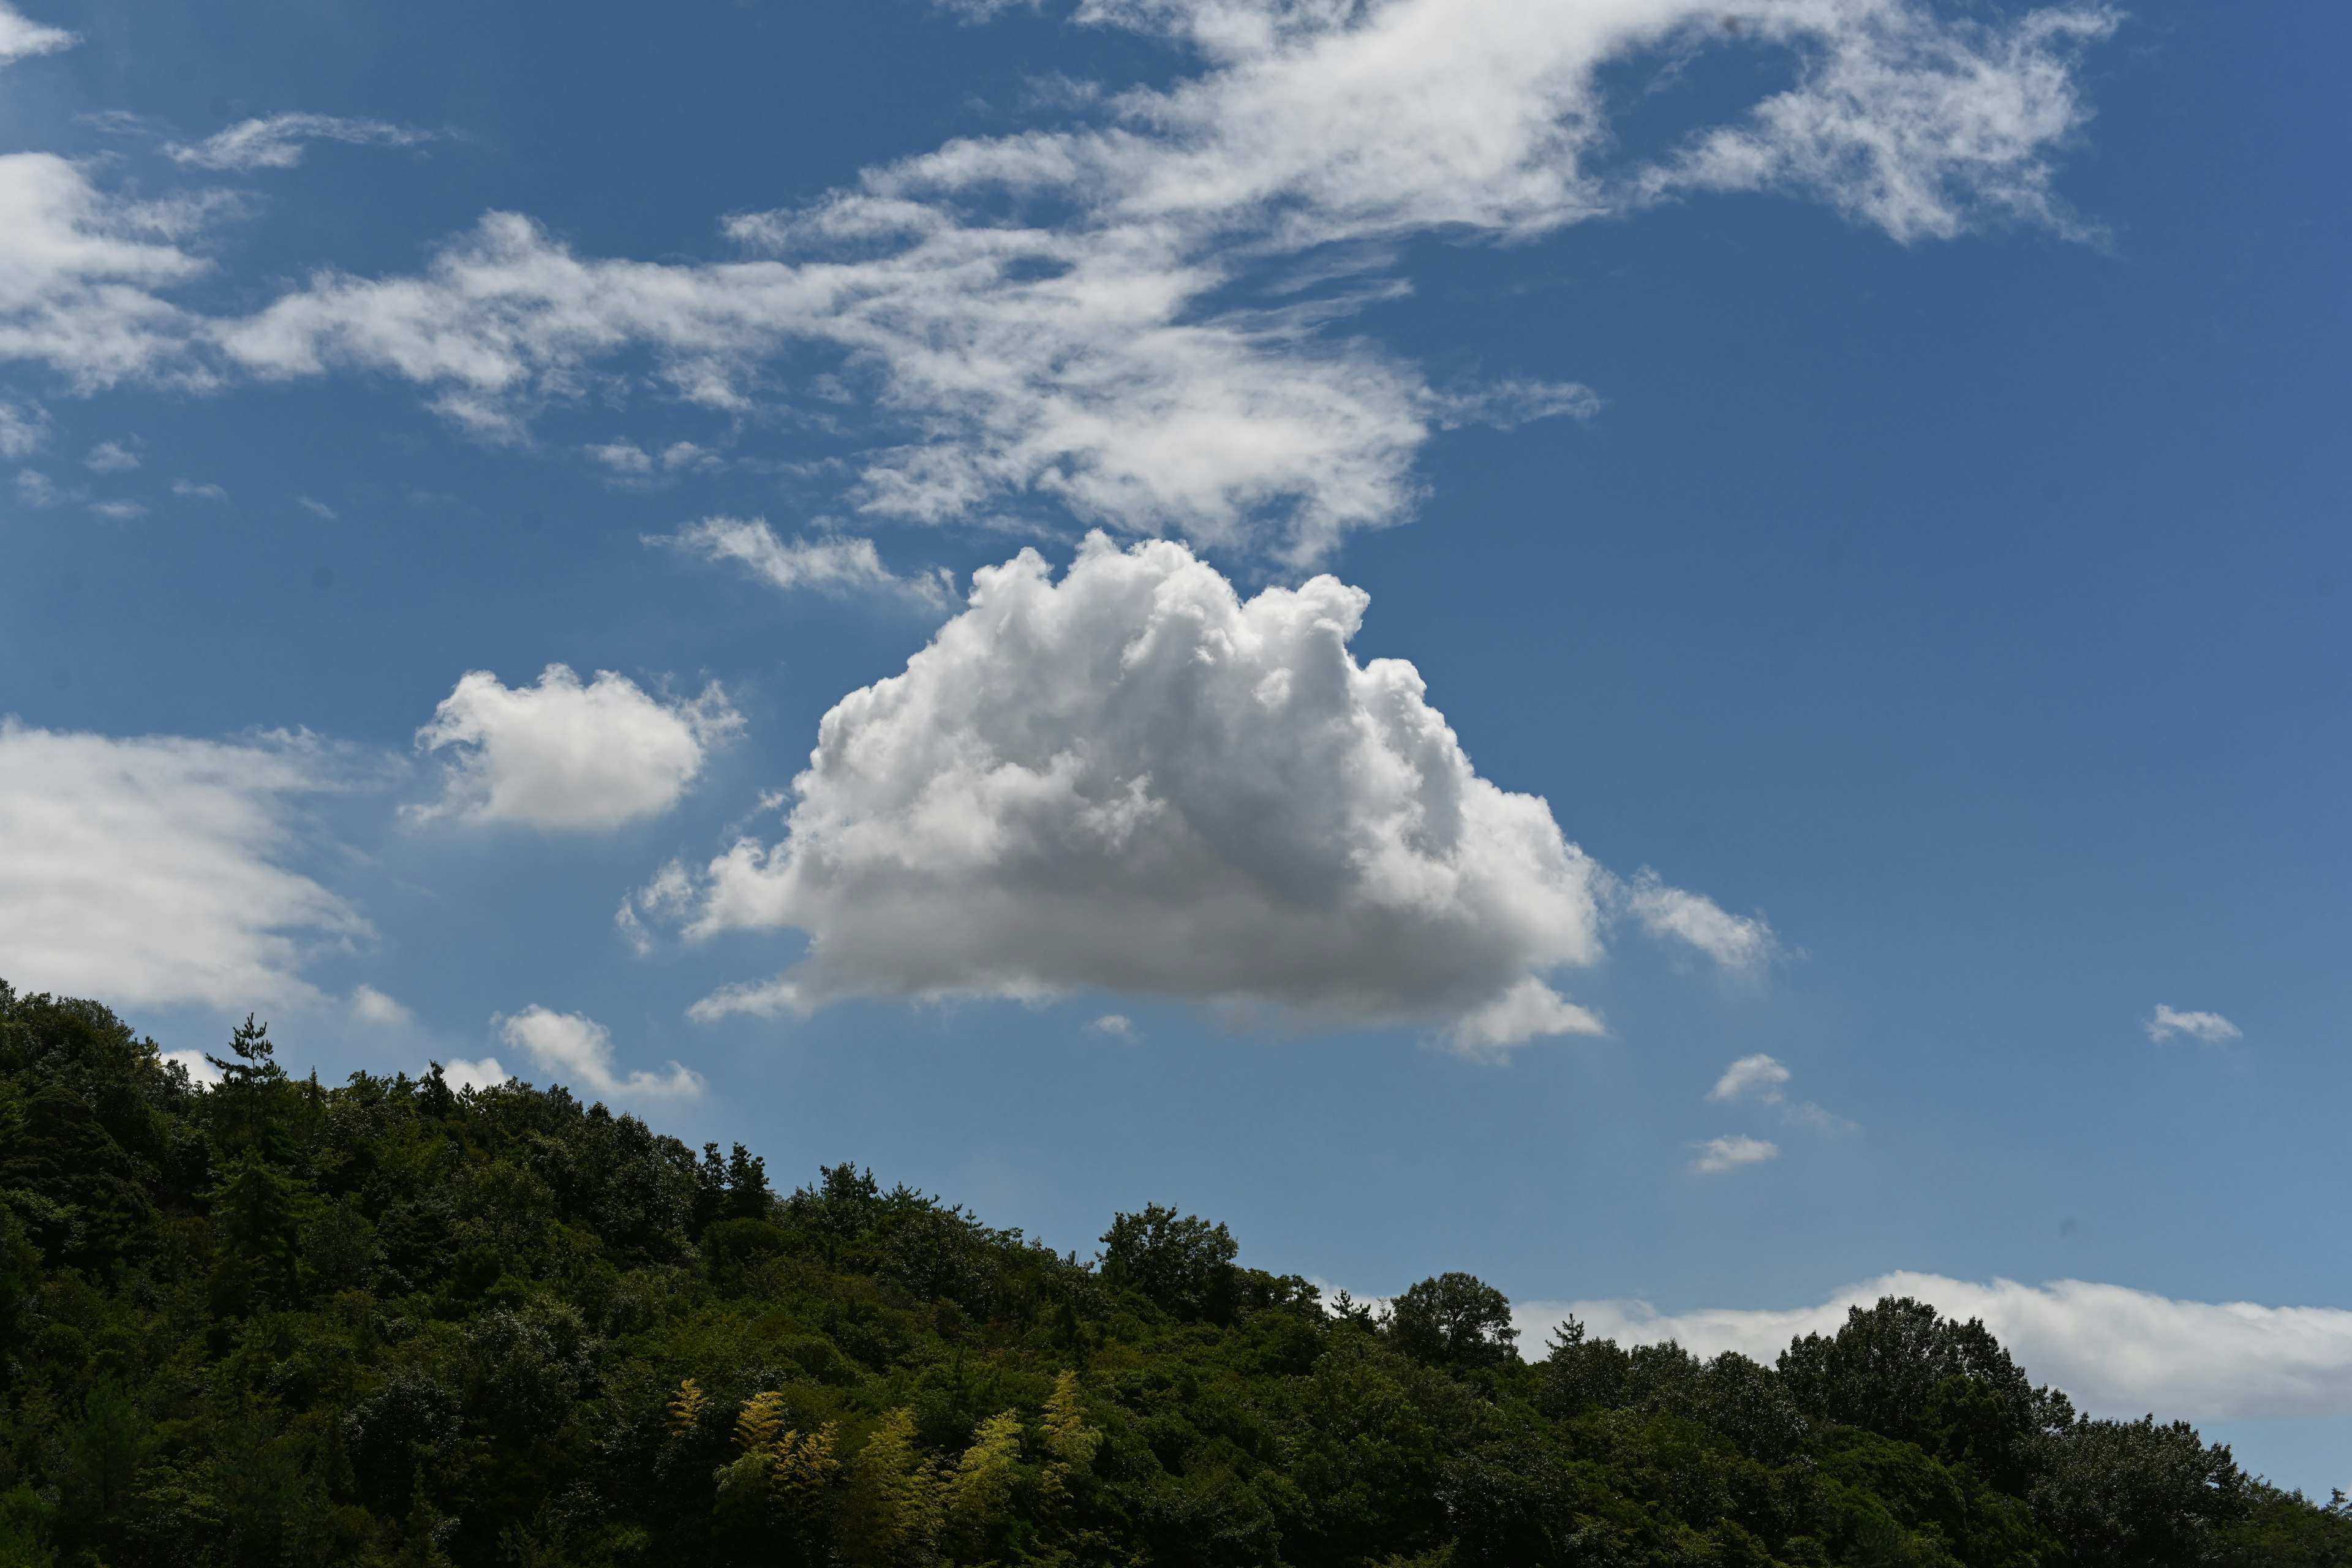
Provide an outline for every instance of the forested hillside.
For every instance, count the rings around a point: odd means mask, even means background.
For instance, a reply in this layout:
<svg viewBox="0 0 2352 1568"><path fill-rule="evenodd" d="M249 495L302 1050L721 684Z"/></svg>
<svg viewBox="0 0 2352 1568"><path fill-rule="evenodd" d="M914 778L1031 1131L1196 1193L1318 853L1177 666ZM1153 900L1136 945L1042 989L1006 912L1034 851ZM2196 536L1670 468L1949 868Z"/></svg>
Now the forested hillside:
<svg viewBox="0 0 2352 1568"><path fill-rule="evenodd" d="M1068 1563L1531 1568L1548 1564L2352 1564L2352 1516L2251 1480L2183 1423L2087 1421L2020 1369L1984 1330L1891 1300L1765 1364L1590 1340L1571 1324L1545 1346L1515 1346L1503 1296L1465 1274L1438 1273L1381 1312L1236 1262L1226 1228L1155 1207L1109 1217L1098 1258L1067 1256L843 1163L780 1196L758 1155L688 1146L558 1089L455 1093L441 1077L358 1077L333 1088L284 1075L258 1026L221 1047L222 1085L204 1090L99 1005L0 989L0 1564L784 1564Z"/></svg>

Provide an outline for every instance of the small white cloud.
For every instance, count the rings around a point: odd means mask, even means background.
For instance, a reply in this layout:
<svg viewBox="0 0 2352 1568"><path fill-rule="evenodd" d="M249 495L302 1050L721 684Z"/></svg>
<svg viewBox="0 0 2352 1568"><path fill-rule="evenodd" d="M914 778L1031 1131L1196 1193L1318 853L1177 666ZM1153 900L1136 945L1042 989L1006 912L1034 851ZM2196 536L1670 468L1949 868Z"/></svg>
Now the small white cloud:
<svg viewBox="0 0 2352 1568"><path fill-rule="evenodd" d="M1645 868L1638 873L1623 895L1632 912L1653 935L1680 939L1727 968L1752 972L1766 965L1776 946L1769 926L1762 919L1733 916L1704 896L1665 885L1654 872Z"/></svg>
<svg viewBox="0 0 2352 1568"><path fill-rule="evenodd" d="M444 1080L457 1091L490 1089L509 1080L513 1076L505 1069L495 1056L489 1056L478 1060L454 1059L443 1068Z"/></svg>
<svg viewBox="0 0 2352 1568"><path fill-rule="evenodd" d="M239 173L266 168L289 168L301 163L307 141L330 140L352 143L412 144L431 139L428 134L380 121L301 113L287 113L240 121L195 144L165 143L163 153L185 166Z"/></svg>
<svg viewBox="0 0 2352 1568"><path fill-rule="evenodd" d="M1707 1096L1709 1100L1732 1101L1753 1094L1768 1102L1779 1102L1781 1098L1780 1090L1792 1076L1788 1068L1769 1055L1757 1054L1740 1058L1726 1069Z"/></svg>
<svg viewBox="0 0 2352 1568"><path fill-rule="evenodd" d="M680 440L664 449L660 459L662 468L667 471L715 471L724 468L724 462L717 454L691 441Z"/></svg>
<svg viewBox="0 0 2352 1568"><path fill-rule="evenodd" d="M1890 1296L1922 1300L1955 1320L1980 1319L2035 1381L2054 1384L2092 1414L2126 1418L2152 1409L2198 1421L2331 1415L2352 1413L2352 1310L2180 1300L2115 1285L2061 1279L2037 1288L2005 1279L1976 1283L1931 1274L1897 1272L1840 1289L1821 1304L1789 1310L1705 1310L1664 1316L1641 1301L1521 1302L1514 1318L1532 1343L1570 1315L1593 1333L1626 1344L1675 1342L1702 1357L1733 1350L1769 1364L1794 1337L1836 1333L1849 1310Z"/></svg>
<svg viewBox="0 0 2352 1568"><path fill-rule="evenodd" d="M145 515L147 509L142 503L124 500L90 503L89 510L94 514L110 521L126 521Z"/></svg>
<svg viewBox="0 0 2352 1568"><path fill-rule="evenodd" d="M223 1075L201 1050L186 1049L161 1053L161 1060L166 1064L176 1064L182 1067L194 1082L206 1087L215 1087L223 1081Z"/></svg>
<svg viewBox="0 0 2352 1568"><path fill-rule="evenodd" d="M499 1020L501 1039L528 1052L541 1068L551 1073L564 1073L603 1095L660 1098L689 1097L699 1093L704 1086L700 1077L674 1060L667 1076L635 1070L623 1079L614 1073L609 1031L583 1016L560 1014L536 1005L515 1016Z"/></svg>
<svg viewBox="0 0 2352 1568"><path fill-rule="evenodd" d="M1565 1000L1540 980L1527 975L1494 1001L1463 1016L1452 1031L1453 1043L1467 1055L1499 1055L1531 1039L1570 1034L1603 1036L1607 1028L1591 1011Z"/></svg>
<svg viewBox="0 0 2352 1568"><path fill-rule="evenodd" d="M198 499L225 503L228 498L224 487L214 483L200 483L184 479L174 480L172 489L172 494L185 499Z"/></svg>
<svg viewBox="0 0 2352 1568"><path fill-rule="evenodd" d="M1102 1016L1090 1022L1087 1026L1089 1031L1121 1040L1132 1040L1139 1037L1139 1032L1131 1019L1123 1015L1114 1013Z"/></svg>
<svg viewBox="0 0 2352 1568"><path fill-rule="evenodd" d="M536 686L509 689L490 671L468 671L416 737L425 750L457 749L444 797L430 805L408 808L415 820L453 815L480 822L507 821L556 828L605 828L669 809L698 774L710 746L742 725L715 682L695 700L663 703L618 673L602 670L584 687L568 666L549 664Z"/></svg>
<svg viewBox="0 0 2352 1568"><path fill-rule="evenodd" d="M673 535L646 535L646 543L672 546L713 561L734 561L778 588L789 590L807 588L831 594L877 591L902 595L935 605L947 603L952 584L929 577L904 578L892 574L881 562L871 539L831 536L811 542L796 538L788 542L780 539L765 520L712 517L690 525Z"/></svg>
<svg viewBox="0 0 2352 1568"><path fill-rule="evenodd" d="M352 1015L363 1022L386 1026L404 1025L411 1021L410 1010L384 993L362 983L355 988L350 1000Z"/></svg>
<svg viewBox="0 0 2352 1568"><path fill-rule="evenodd" d="M2184 1035L2208 1045L2221 1045L2241 1037L2242 1031L2227 1018L2216 1013L2205 1011L2178 1011L2168 1005L2158 1005L2145 1026L2150 1041L2161 1043L2177 1034Z"/></svg>
<svg viewBox="0 0 2352 1568"><path fill-rule="evenodd" d="M55 504L64 498L63 493L42 473L28 468L18 471L15 483L19 500L27 507L43 508Z"/></svg>
<svg viewBox="0 0 2352 1568"><path fill-rule="evenodd" d="M800 985L787 976L777 976L764 981L727 985L690 1005L687 1016L698 1022L711 1022L738 1014L772 1018L787 1013L805 1016L823 1000L810 997Z"/></svg>
<svg viewBox="0 0 2352 1568"><path fill-rule="evenodd" d="M66 30L33 22L4 4L0 4L0 67L20 59L70 47L79 41L77 35Z"/></svg>
<svg viewBox="0 0 2352 1568"><path fill-rule="evenodd" d="M1854 1123L1811 1102L1790 1102L1782 1092L1792 1074L1782 1063L1769 1055L1759 1053L1737 1060L1727 1068L1706 1097L1709 1101L1730 1102L1750 1099L1776 1110L1786 1121L1825 1132L1850 1132L1856 1130Z"/></svg>
<svg viewBox="0 0 2352 1568"><path fill-rule="evenodd" d="M94 472L108 473L131 470L141 467L142 459L136 451L121 443L110 441L97 445L84 458L84 465Z"/></svg>
<svg viewBox="0 0 2352 1568"><path fill-rule="evenodd" d="M1699 1146L1700 1155L1692 1167L1696 1173L1716 1173L1771 1160L1780 1153L1778 1144L1744 1135L1733 1135L1712 1139Z"/></svg>
<svg viewBox="0 0 2352 1568"><path fill-rule="evenodd" d="M297 973L315 944L364 933L366 925L345 902L289 867L290 799L329 786L318 748L298 740L237 745L166 737L123 739L30 729L0 721L0 949L13 982L58 993L105 996L124 1006L194 1002L227 1009L318 997Z"/></svg>
<svg viewBox="0 0 2352 1568"><path fill-rule="evenodd" d="M296 496L297 503L306 510L324 521L339 521L339 514L331 506L307 495Z"/></svg>
<svg viewBox="0 0 2352 1568"><path fill-rule="evenodd" d="M48 426L46 413L38 405L0 401L0 459L16 460L31 455L47 438Z"/></svg>
<svg viewBox="0 0 2352 1568"><path fill-rule="evenodd" d="M590 446L585 448L588 455L616 474L626 477L644 477L651 474L654 465L652 457L633 442L621 439L605 444Z"/></svg>

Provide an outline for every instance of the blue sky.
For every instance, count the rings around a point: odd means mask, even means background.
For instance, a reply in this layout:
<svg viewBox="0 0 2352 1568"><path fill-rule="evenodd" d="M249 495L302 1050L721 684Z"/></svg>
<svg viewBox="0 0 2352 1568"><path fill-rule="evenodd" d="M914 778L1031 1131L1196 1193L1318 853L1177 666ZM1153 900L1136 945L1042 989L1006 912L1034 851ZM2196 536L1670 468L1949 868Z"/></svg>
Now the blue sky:
<svg viewBox="0 0 2352 1568"><path fill-rule="evenodd" d="M0 18L0 978L110 997L171 1048L209 1046L250 1007L326 1076L459 1061L582 1085L691 1140L746 1141L788 1179L846 1156L1083 1252L1117 1208L1170 1201L1232 1223L1249 1259L1378 1295L1448 1267L1635 1331L1748 1345L1897 1270L1989 1321L2095 1408L2191 1415L2284 1482L2352 1483L2352 1269L2343 1257L2347 719L2343 125L2331 75L2352 25L2323 7L1940 7L1910 0L1056 4L938 7L822 6L31 5Z"/></svg>

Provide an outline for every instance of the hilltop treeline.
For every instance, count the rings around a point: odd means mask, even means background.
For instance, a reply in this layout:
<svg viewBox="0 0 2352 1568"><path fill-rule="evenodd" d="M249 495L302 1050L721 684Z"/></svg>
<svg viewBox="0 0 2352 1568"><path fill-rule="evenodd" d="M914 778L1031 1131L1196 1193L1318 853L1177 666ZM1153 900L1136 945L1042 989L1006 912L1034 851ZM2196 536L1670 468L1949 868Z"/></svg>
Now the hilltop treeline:
<svg viewBox="0 0 2352 1568"><path fill-rule="evenodd" d="M1237 1263L1226 1228L1155 1206L1113 1217L1096 1259L1064 1255L844 1163L780 1194L758 1155L689 1147L555 1088L455 1092L437 1072L322 1085L282 1073L264 1028L237 1030L207 1090L98 1005L0 993L0 1565L732 1565L1012 1563L1539 1568L1550 1564L2352 1564L2352 1517L2250 1479L2184 1423L2087 1421L2025 1374L1983 1329L1892 1299L1765 1364L1594 1340L1570 1323L1543 1347L1516 1346L1504 1297L1469 1275L1438 1274L1381 1311Z"/></svg>

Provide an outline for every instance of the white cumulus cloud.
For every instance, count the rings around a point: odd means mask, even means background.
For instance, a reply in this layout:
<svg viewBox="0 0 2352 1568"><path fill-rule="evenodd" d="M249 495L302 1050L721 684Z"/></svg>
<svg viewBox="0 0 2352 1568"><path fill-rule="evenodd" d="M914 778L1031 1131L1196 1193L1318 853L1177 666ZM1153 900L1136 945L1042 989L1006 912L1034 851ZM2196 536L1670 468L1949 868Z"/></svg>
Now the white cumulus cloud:
<svg viewBox="0 0 2352 1568"><path fill-rule="evenodd" d="M781 843L741 839L685 889L673 878L639 902L687 909L688 934L796 926L811 934L809 957L786 977L706 998L698 1016L808 1008L851 994L1034 996L1083 988L1272 1005L1337 1019L1443 1022L1474 1050L1600 1026L1546 985L1543 973L1601 956L1600 868L1563 836L1544 802L1481 779L1409 663L1348 653L1369 596L1328 576L1243 599L1226 577L1171 542L1121 548L1096 533L1059 583L1034 551L976 574L970 603L899 675L847 696L824 718Z"/></svg>
<svg viewBox="0 0 2352 1568"><path fill-rule="evenodd" d="M667 1076L638 1070L621 1078L614 1070L613 1048L608 1030L584 1016L561 1014L535 1005L499 1021L500 1037L509 1046L524 1049L541 1068L604 1095L662 1098L691 1097L703 1089L701 1077L674 1060ZM496 1058L479 1065L496 1069Z"/></svg>
<svg viewBox="0 0 2352 1568"><path fill-rule="evenodd" d="M321 139L353 143L411 144L429 139L428 134L380 121L305 113L283 113L273 116L247 119L192 145L167 142L162 151L183 165L218 171L236 172L292 167L300 163L309 142Z"/></svg>
<svg viewBox="0 0 2352 1568"><path fill-rule="evenodd" d="M478 822L515 822L550 828L604 829L672 807L698 773L710 746L742 723L715 683L695 700L664 702L617 673L604 670L584 686L566 665L548 665L536 686L508 689L489 671L467 672L416 737L420 747L456 752L440 800L409 811L416 820L449 815Z"/></svg>
<svg viewBox="0 0 2352 1568"><path fill-rule="evenodd" d="M1703 1174L1717 1173L1772 1160L1781 1152L1779 1146L1769 1142L1745 1135L1728 1135L1716 1138L1699 1145L1699 1155L1693 1164L1694 1173Z"/></svg>
<svg viewBox="0 0 2352 1568"><path fill-rule="evenodd" d="M1985 1284L1924 1273L1896 1272L1839 1290L1822 1304L1792 1310L1708 1310L1665 1315L1639 1301L1527 1302L1514 1312L1529 1344L1539 1344L1553 1326L1572 1314L1596 1334L1628 1343L1676 1342L1701 1356L1732 1350L1769 1363L1795 1336L1834 1333L1853 1306L1867 1307L1887 1295L1929 1301L1949 1318L1981 1319L2036 1381L2053 1384L2093 1414L2129 1417L2150 1412L2200 1421L2352 1413L2352 1310L2181 1300L2119 1286L2065 1279L2036 1287L1999 1279Z"/></svg>
<svg viewBox="0 0 2352 1568"><path fill-rule="evenodd" d="M364 932L364 921L341 900L285 863L295 845L286 824L289 800L325 785L316 750L299 741L236 744L166 737L123 739L26 728L9 720L0 724L0 963L17 986L95 996L130 1006L193 1001L229 1009L317 996L298 975L310 948Z"/></svg>
<svg viewBox="0 0 2352 1568"><path fill-rule="evenodd" d="M2150 1040L2160 1044L2176 1034L2184 1035L2208 1045L2221 1045L2241 1037L2242 1031L2226 1017L2210 1011L2181 1011L2159 1004L2145 1026Z"/></svg>
<svg viewBox="0 0 2352 1568"><path fill-rule="evenodd" d="M932 576L899 577L887 570L871 539L834 536L783 542L763 518L711 517L689 525L674 535L647 535L646 543L669 545L712 561L732 561L780 590L811 589L832 594L861 592L899 595L934 605L945 605L952 584Z"/></svg>

